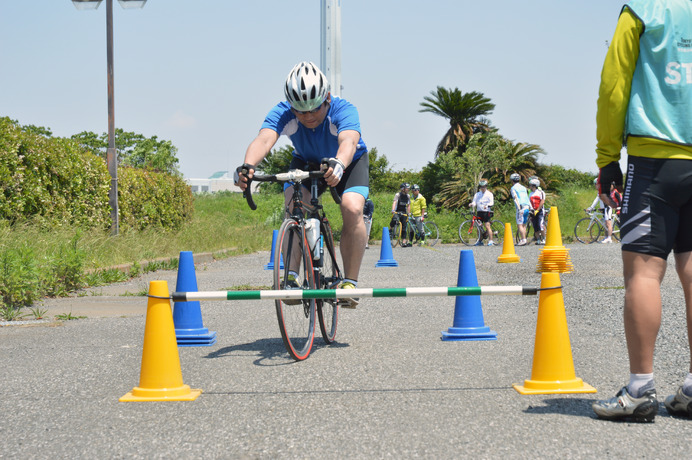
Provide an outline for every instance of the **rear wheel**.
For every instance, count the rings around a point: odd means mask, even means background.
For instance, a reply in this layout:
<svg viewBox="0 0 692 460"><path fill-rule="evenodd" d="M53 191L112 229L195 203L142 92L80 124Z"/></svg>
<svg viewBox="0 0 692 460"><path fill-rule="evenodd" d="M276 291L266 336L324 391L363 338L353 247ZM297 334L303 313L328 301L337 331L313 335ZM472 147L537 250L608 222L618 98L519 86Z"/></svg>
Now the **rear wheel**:
<svg viewBox="0 0 692 460"><path fill-rule="evenodd" d="M276 262L274 268L274 290L315 289L311 251L307 245L303 229L299 223L292 219L285 219L279 231L279 238L275 247L274 259ZM278 298L275 302L278 321L284 345L291 356L297 360L304 360L309 356L314 340L316 301L312 299L304 300L300 299L282 300ZM282 259L284 263L284 269L279 266Z"/></svg>
<svg viewBox="0 0 692 460"><path fill-rule="evenodd" d="M474 245L478 242L480 237L477 226L475 226L471 220L466 220L459 226L458 233L461 242L468 246Z"/></svg>
<svg viewBox="0 0 692 460"><path fill-rule="evenodd" d="M318 289L335 289L342 278L337 261L331 228L327 221L323 221L321 228L324 241L324 251L322 259L322 266L317 283ZM338 321L338 303L336 299L317 299L316 305L321 334L326 343L332 343L335 339Z"/></svg>
<svg viewBox="0 0 692 460"><path fill-rule="evenodd" d="M600 233L600 227L597 223L597 221L592 219L588 217L586 217L579 220L576 224L574 230L574 234L576 239L582 243L586 244L590 244L597 240Z"/></svg>

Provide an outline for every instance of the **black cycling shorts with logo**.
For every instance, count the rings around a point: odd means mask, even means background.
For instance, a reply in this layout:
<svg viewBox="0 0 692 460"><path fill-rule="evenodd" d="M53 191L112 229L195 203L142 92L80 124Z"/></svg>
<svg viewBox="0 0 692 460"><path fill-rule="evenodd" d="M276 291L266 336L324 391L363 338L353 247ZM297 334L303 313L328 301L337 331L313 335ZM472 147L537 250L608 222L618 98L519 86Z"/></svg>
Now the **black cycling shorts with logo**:
<svg viewBox="0 0 692 460"><path fill-rule="evenodd" d="M672 249L676 254L692 251L692 160L648 158L629 155L628 166L620 218L622 250L661 257L665 259Z"/></svg>

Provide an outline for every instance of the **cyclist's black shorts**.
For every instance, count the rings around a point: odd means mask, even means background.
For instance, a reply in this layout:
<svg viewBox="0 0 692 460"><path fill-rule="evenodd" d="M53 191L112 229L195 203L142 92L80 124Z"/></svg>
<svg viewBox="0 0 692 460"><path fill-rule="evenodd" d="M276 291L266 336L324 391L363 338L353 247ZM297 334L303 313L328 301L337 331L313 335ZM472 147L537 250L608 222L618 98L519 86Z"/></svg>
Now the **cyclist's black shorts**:
<svg viewBox="0 0 692 460"><path fill-rule="evenodd" d="M621 242L623 250L660 257L665 259L672 249L676 254L692 251L692 161L680 159L659 159L630 156L628 158L628 170L620 217Z"/></svg>
<svg viewBox="0 0 692 460"><path fill-rule="evenodd" d="M482 223L490 222L495 212L491 211L477 211L477 213L476 213L479 219L480 218Z"/></svg>
<svg viewBox="0 0 692 460"><path fill-rule="evenodd" d="M368 154L363 154L360 158L352 162L344 171L341 181L337 184L336 189L340 197L345 191L358 193L362 195L367 199L369 192L369 161ZM320 170L320 164L308 163L294 156L289 166L289 170L297 169L307 171L316 171ZM320 180L319 193L323 193L327 186L325 181ZM309 180L303 184L309 188ZM289 186L285 184L284 189Z"/></svg>

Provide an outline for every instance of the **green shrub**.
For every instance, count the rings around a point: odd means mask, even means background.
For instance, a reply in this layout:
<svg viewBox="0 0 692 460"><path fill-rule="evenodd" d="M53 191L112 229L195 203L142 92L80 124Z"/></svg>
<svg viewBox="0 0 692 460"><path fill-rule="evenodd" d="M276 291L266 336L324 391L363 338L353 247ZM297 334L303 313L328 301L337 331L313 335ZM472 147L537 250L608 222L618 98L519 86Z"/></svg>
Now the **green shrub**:
<svg viewBox="0 0 692 460"><path fill-rule="evenodd" d="M0 218L12 223L28 220L48 226L74 224L82 226L107 228L110 224L108 194L110 179L104 162L97 157L84 151L72 140L47 137L29 129L24 129L7 117L0 117L0 198Z"/></svg>
<svg viewBox="0 0 692 460"><path fill-rule="evenodd" d="M193 211L193 198L190 189L181 177L137 168L119 168L119 187L118 191L119 199L120 221L122 229L142 230L148 228L177 229L191 219Z"/></svg>

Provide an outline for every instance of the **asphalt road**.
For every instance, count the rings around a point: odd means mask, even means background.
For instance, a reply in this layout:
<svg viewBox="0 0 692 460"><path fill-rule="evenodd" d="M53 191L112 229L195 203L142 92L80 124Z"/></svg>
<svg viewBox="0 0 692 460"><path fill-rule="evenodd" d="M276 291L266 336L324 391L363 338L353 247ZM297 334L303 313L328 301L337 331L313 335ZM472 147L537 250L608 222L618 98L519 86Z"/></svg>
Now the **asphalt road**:
<svg viewBox="0 0 692 460"><path fill-rule="evenodd" d="M117 400L139 383L147 300L139 295L153 278L166 280L173 292L176 273L162 271L125 283L91 290L81 296L44 302L51 314L69 312L84 319L0 328L0 458L415 458L625 458L688 458L692 421L669 416L662 405L654 424L632 424L596 420L590 407L593 400L612 396L629 378L622 320L622 281L619 245L567 245L576 271L560 276L576 377L597 388L598 394L520 395L511 385L531 378L539 296L489 296L481 298L484 322L497 333L497 341L442 342L441 333L453 325L455 301L454 297L364 298L356 311L342 310L336 344L327 347L318 337L310 359L296 364L284 351L272 301L202 302L203 325L217 332L218 342L211 347L179 347L183 383L204 391L196 401L124 403ZM366 251L361 277L361 287L456 286L461 246L447 245L433 248L395 248L393 254L400 267L374 268L381 254L377 245ZM657 349L655 371L659 400L674 392L689 368L683 297L671 265L665 279L663 323ZM262 269L269 260L268 251L196 265L198 290L224 290L239 286L270 286L272 272ZM472 248L479 285L539 285L542 277L534 271L541 246L515 248L523 260L517 264L497 264L502 248Z"/></svg>

